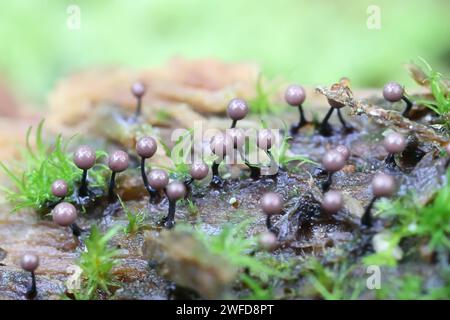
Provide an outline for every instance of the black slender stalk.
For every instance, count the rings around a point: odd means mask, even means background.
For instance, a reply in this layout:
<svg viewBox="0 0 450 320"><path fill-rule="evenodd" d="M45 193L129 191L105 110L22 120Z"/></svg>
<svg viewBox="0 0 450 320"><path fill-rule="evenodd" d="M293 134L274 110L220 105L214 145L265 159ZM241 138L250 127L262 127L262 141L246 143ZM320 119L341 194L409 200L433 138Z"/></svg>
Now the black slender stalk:
<svg viewBox="0 0 450 320"><path fill-rule="evenodd" d="M290 134L293 135L297 134L300 128L299 124L295 124L297 125L292 125L290 129Z"/></svg>
<svg viewBox="0 0 450 320"><path fill-rule="evenodd" d="M351 131L352 129L353 128L349 125L348 125L343 116L341 112L341 109L337 109L337 111L338 117L345 131Z"/></svg>
<svg viewBox="0 0 450 320"><path fill-rule="evenodd" d="M334 108L330 108L329 110L322 121L321 125L319 130L320 134L327 136L331 135L331 129L329 124L328 123L329 119L331 116L334 110Z"/></svg>
<svg viewBox="0 0 450 320"><path fill-rule="evenodd" d="M213 177L214 176L219 176L219 169L218 171L220 163L221 162L216 162L218 161L214 160L211 168L212 170Z"/></svg>
<svg viewBox="0 0 450 320"><path fill-rule="evenodd" d="M296 134L299 130L301 128L307 124L308 124L308 120L307 122L302 105L300 105L298 106L299 114L299 120L298 124L292 126L290 130L291 135L292 134Z"/></svg>
<svg viewBox="0 0 450 320"><path fill-rule="evenodd" d="M277 167L277 173L275 175L279 174L278 173L279 166L277 162L275 160L273 156L273 155L270 150L266 150L266 153L270 160L270 164L271 166L273 165Z"/></svg>
<svg viewBox="0 0 450 320"><path fill-rule="evenodd" d="M145 158L141 158L141 174L145 189L146 189L150 196L150 199L154 199L156 197L157 193L157 191L150 186L148 180L145 170Z"/></svg>
<svg viewBox="0 0 450 320"><path fill-rule="evenodd" d="M83 229L79 227L76 223L74 223L70 225L70 227L74 236L77 237L79 237L83 231Z"/></svg>
<svg viewBox="0 0 450 320"><path fill-rule="evenodd" d="M361 224L366 227L371 228L373 224L373 220L371 212L373 206L375 202L378 198L376 197L374 197L369 204L366 209L362 217L361 218Z"/></svg>
<svg viewBox="0 0 450 320"><path fill-rule="evenodd" d="M175 224L175 217L176 205L176 201L172 200L169 200L169 207L168 214L163 220L164 226L169 229L173 228Z"/></svg>
<svg viewBox="0 0 450 320"><path fill-rule="evenodd" d="M447 169L450 165L450 158L448 158L445 163L445 168Z"/></svg>
<svg viewBox="0 0 450 320"><path fill-rule="evenodd" d="M327 180L322 184L322 188L323 192L325 192L329 191L330 187L332 183L332 172L327 172Z"/></svg>
<svg viewBox="0 0 450 320"><path fill-rule="evenodd" d="M392 153L388 155L385 160L385 164L387 167L392 169L396 167L397 166L395 160L395 155Z"/></svg>
<svg viewBox="0 0 450 320"><path fill-rule="evenodd" d="M275 233L271 222L271 216L269 215L267 215L266 220L266 226L268 230L269 231Z"/></svg>
<svg viewBox="0 0 450 320"><path fill-rule="evenodd" d="M115 195L114 190L115 184L115 180L116 172L113 171L111 174L109 185L108 192L108 196L110 200L113 200Z"/></svg>
<svg viewBox="0 0 450 320"><path fill-rule="evenodd" d="M237 121L238 120L232 120L232 124L231 127L232 129L236 127Z"/></svg>
<svg viewBox="0 0 450 320"><path fill-rule="evenodd" d="M317 167L314 169L313 176L317 177L318 176L325 175L327 173L326 170L325 170L321 167Z"/></svg>
<svg viewBox="0 0 450 320"><path fill-rule="evenodd" d="M270 150L266 150L266 154L267 154L271 162L272 163L276 163L275 159L274 159L273 155Z"/></svg>
<svg viewBox="0 0 450 320"><path fill-rule="evenodd" d="M186 188L186 192L185 199L188 198L191 192L191 185L194 181L194 178L190 177L190 178L184 181L183 184L184 184Z"/></svg>
<svg viewBox="0 0 450 320"><path fill-rule="evenodd" d="M62 197L58 199L58 200L50 202L47 206L49 209L53 209L57 205L65 200L65 197Z"/></svg>
<svg viewBox="0 0 450 320"><path fill-rule="evenodd" d="M184 184L187 189L193 182L194 180L191 176L190 178L184 181Z"/></svg>
<svg viewBox="0 0 450 320"><path fill-rule="evenodd" d="M36 283L36 279L34 271L31 271L31 285L28 289L26 293L26 297L29 299L31 299L35 298L37 294Z"/></svg>
<svg viewBox="0 0 450 320"><path fill-rule="evenodd" d="M246 159L245 153L244 155L240 149L239 152L239 153L246 166L250 169L250 174L251 178L256 179L260 178L261 173L261 169L259 167L251 165L247 158Z"/></svg>
<svg viewBox="0 0 450 320"><path fill-rule="evenodd" d="M406 117L407 117L413 105L413 104L406 96L402 96L402 100L406 103L406 107L402 113L403 116Z"/></svg>
<svg viewBox="0 0 450 320"><path fill-rule="evenodd" d="M299 104L298 108L300 116L300 120L298 125L300 128L308 123L308 121L307 121L301 104L300 106Z"/></svg>
<svg viewBox="0 0 450 320"><path fill-rule="evenodd" d="M136 118L140 117L141 113L142 105L142 97L137 97L137 104L136 108L135 117Z"/></svg>
<svg viewBox="0 0 450 320"><path fill-rule="evenodd" d="M221 161L220 159L220 162L217 162L217 158L216 160L214 160L211 167L212 173L212 177L211 184L216 186L220 186L223 182L223 181L219 174L219 166Z"/></svg>
<svg viewBox="0 0 450 320"><path fill-rule="evenodd" d="M86 168L83 172L81 181L81 185L79 191L80 196L86 196L87 194L87 171Z"/></svg>

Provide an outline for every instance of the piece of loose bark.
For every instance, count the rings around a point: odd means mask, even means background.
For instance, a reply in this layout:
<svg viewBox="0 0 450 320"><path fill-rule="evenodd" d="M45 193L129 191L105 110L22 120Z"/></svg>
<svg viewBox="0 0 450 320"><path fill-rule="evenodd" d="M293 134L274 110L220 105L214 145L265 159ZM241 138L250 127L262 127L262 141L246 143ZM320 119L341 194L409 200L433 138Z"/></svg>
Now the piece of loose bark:
<svg viewBox="0 0 450 320"><path fill-rule="evenodd" d="M412 121L404 117L397 111L391 110L387 110L379 106L354 98L352 91L347 87L342 86L336 90L331 90L323 86L319 86L315 90L328 98L344 104L351 108L350 115L362 115L364 114L379 124L388 127L395 127L398 131L406 133L412 132L422 139L430 142L436 145L444 145L448 143L448 138L438 132L430 126L429 126Z"/></svg>

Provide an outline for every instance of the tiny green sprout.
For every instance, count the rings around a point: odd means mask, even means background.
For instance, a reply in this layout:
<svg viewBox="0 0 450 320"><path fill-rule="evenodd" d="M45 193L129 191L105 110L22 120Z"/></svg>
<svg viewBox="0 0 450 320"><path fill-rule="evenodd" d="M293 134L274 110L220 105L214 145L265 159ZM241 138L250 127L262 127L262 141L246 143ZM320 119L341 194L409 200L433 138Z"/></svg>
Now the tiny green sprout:
<svg viewBox="0 0 450 320"><path fill-rule="evenodd" d="M271 102L270 97L272 95L276 92L278 85L271 85L270 87L264 86L263 81L263 77L260 73L257 80L255 89L256 93L255 97L249 101L250 111L252 114L263 115L275 112L275 111L279 110L276 105Z"/></svg>
<svg viewBox="0 0 450 320"><path fill-rule="evenodd" d="M352 273L356 268L356 265L349 265L347 261L346 261L329 266L322 263L315 257L311 257L306 262L305 267L302 272L307 280L311 283L317 294L324 299L329 300L337 300L346 299L350 300L357 299L360 295L364 288L365 280L363 283L363 279L355 277Z"/></svg>
<svg viewBox="0 0 450 320"><path fill-rule="evenodd" d="M190 172L191 168L190 164L192 144L193 144L193 129L189 129L183 134L179 136L171 150L161 139L159 141L165 152L166 156L171 158L173 166L157 165L159 167L168 171L171 177L178 180L188 180L190 176Z"/></svg>
<svg viewBox="0 0 450 320"><path fill-rule="evenodd" d="M83 272L82 274L85 281L82 285L80 290L74 294L76 298L81 297L89 299L97 298L98 296L99 290L107 294L110 294L110 287L115 285L116 283L111 272L112 268L117 264L115 258L118 254L117 250L110 248L108 244L112 238L116 235L120 228L119 225L111 228L103 234L99 230L95 225L91 227L91 232L89 238L85 241L86 250L82 252L78 263Z"/></svg>
<svg viewBox="0 0 450 320"><path fill-rule="evenodd" d="M160 123L164 123L163 124L170 122L168 121L172 119L172 117L171 113L163 109L162 110L158 110L155 115L155 120Z"/></svg>
<svg viewBox="0 0 450 320"><path fill-rule="evenodd" d="M200 211L197 205L190 199L186 199L187 207L187 209L188 213L192 216L199 216L197 215L201 212Z"/></svg>
<svg viewBox="0 0 450 320"><path fill-rule="evenodd" d="M271 150L273 158L277 159L279 167L282 169L288 169L290 164L293 162L297 162L296 168L301 166L305 164L318 164L307 157L302 155L297 154L293 154L290 150L290 146L289 141L293 138L287 134L287 126L288 125L284 124L284 132L285 132L279 145L275 145Z"/></svg>
<svg viewBox="0 0 450 320"><path fill-rule="evenodd" d="M120 203L124 212L126 215L128 222L127 226L124 227L123 230L125 234L133 235L144 229L145 225L145 221L147 217L145 211L140 211L136 213L134 213L125 205L120 197L118 197Z"/></svg>

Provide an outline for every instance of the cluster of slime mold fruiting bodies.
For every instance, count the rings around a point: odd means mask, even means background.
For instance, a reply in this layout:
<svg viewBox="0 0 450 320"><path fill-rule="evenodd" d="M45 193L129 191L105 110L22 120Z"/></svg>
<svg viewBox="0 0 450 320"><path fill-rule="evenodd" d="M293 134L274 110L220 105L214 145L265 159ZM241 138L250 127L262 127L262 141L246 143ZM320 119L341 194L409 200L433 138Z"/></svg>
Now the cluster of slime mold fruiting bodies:
<svg viewBox="0 0 450 320"><path fill-rule="evenodd" d="M158 201L164 194L169 201L169 212L162 222L165 227L170 228L175 224L175 214L176 202L188 195L193 180L201 180L207 177L210 168L204 161L196 161L191 166L188 179L182 182L170 180L168 173L164 170L150 168L150 172L146 174L146 160L152 158L157 150L157 142L153 137L145 136L137 140L136 151L141 160L140 167L143 184L149 194L151 202ZM248 115L249 109L247 102L243 99L233 98L227 106L227 115L232 120L231 127L226 133L219 133L213 136L209 144L211 151L215 157L211 166L212 175L211 185L215 187L221 187L224 181L219 172L219 167L222 161L228 156L235 160L238 154L249 169L251 178L258 179L261 175L261 168L249 162L243 150L247 137L243 130L237 127L237 123ZM332 214L337 213L344 206L341 191L331 190L333 174L343 168L350 157L351 153L350 149L344 145L338 145L333 149L326 151L322 158L322 171L326 174L327 178L321 185L323 193L322 209L325 213ZM288 104L299 109L299 121L291 127L290 134L297 134L302 127L309 123L305 116L303 106L306 99L306 94L304 88L298 85L290 85L285 92L285 99ZM83 172L79 190L80 195L87 195L88 191L87 181L88 171L94 166L96 158L94 150L87 146L82 146L75 152L74 162ZM115 198L114 188L116 174L126 170L129 164L129 158L126 152L118 150L110 154L108 161L108 165L111 171L111 176L108 191L110 202ZM351 127L345 121L340 111L346 105L332 99L328 99L330 108L318 128L319 135L330 136L334 133L328 122L333 111L337 110L339 120L347 133ZM405 149L406 139L398 133L390 133L385 139L383 144L389 154L385 161L388 168L395 165L394 154L400 153ZM276 139L271 129L261 129L257 131L256 144L258 148L264 151L269 158L272 165L278 166L271 149ZM274 214L280 214L282 210L282 201L280 197L272 192L264 196L262 201L263 211L268 215L267 222L267 227L273 233L270 216ZM138 101L135 115L137 119L141 114L142 97L145 93L145 85L136 82L132 87L132 91ZM395 85L391 84L385 87L383 94L390 101L404 97L403 92ZM56 181L52 191L55 196L60 198L59 204L67 205L62 202L67 194L67 188L62 181ZM73 221L61 221L57 224L76 226L74 222L76 215ZM341 82L331 85L331 90L339 90L342 86ZM382 195L374 188L375 200ZM368 225L369 219L367 215L364 219L364 224ZM369 214L374 199L368 208ZM77 228L72 227L75 235ZM379 178L374 178L375 185Z"/></svg>
<svg viewBox="0 0 450 320"><path fill-rule="evenodd" d="M173 180L166 170L148 166L149 172L146 172L146 161L154 156L158 149L157 140L149 135L139 138L134 149L140 160L140 172L143 186L149 195L151 205L166 197L168 201L168 214L159 222L164 228L174 228L177 202L188 197L194 180L204 180L209 175L209 165L202 160L196 160L191 165L184 181ZM81 203L70 204L69 191L78 187L75 195L82 198L93 196L89 186L89 171L95 166L97 158L95 150L85 144L77 148L73 156L73 162L82 172L81 179L76 186L69 186L66 181L59 179L54 181L51 187L51 194L59 200L49 205L53 222L62 227L70 227L74 236L78 238L83 231L76 223L79 211L76 206ZM232 121L230 129L225 133L219 133L213 136L209 143L210 150L215 157L211 164L211 186L222 188L224 181L219 172L219 166L227 156L235 159L238 154L250 171L250 178L257 179L261 177L261 168L249 162L243 149L248 138L242 129L237 127L237 123L249 114L249 106L245 100L236 98L229 102L226 113ZM352 150L344 144L340 144L326 151L321 158L322 172L326 174L326 180L318 185L322 191L320 204L321 214L334 215L345 207L343 192L335 189L337 185L333 185L333 175L344 168L352 155ZM276 248L278 231L271 221L274 216L284 214L285 199L275 192L266 192L260 200L261 211L265 214L267 231L261 234L260 245L268 250ZM370 229L374 225L372 210L374 203L382 197L390 197L396 192L397 186L393 176L380 172L374 175L370 185L373 196L360 220L362 229ZM129 169L130 157L126 151L117 150L110 153L106 163L111 172L106 195L110 203L117 201L116 188L116 175ZM306 99L304 87L297 85L292 85L287 88L284 96L286 103L299 109L299 120L290 127L291 135L299 134L301 128L310 123L305 117L303 105ZM396 168L395 155L403 153L407 145L407 139L401 133L393 132L385 136L382 144L388 154L384 162L385 169L392 169ZM330 108L317 129L319 134L326 137L333 136L333 129L329 122L332 113L336 111L345 133L354 130L344 119L340 110L346 105L333 99L327 99ZM276 138L272 130L265 128L257 131L256 146L266 154L272 165L279 166L272 152ZM405 96L403 87L394 82L389 82L383 89L383 97L391 102L402 100L407 104L402 116L408 116L412 106L411 101ZM31 298L36 295L36 284L34 272L39 265L39 258L32 254L27 254L22 257L21 265L24 270L31 273L32 283L26 295ZM142 113L142 98L146 91L143 83L134 83L131 90L137 101L134 119L140 118ZM343 85L336 83L331 86L331 90L339 90ZM444 149L450 155L450 143ZM450 156L445 163L447 168L450 162Z"/></svg>

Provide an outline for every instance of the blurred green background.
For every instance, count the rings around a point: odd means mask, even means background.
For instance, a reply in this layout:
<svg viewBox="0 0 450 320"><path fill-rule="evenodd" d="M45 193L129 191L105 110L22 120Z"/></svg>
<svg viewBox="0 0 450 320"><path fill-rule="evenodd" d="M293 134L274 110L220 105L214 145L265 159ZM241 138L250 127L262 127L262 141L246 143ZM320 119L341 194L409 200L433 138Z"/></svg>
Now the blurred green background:
<svg viewBox="0 0 450 320"><path fill-rule="evenodd" d="M216 57L229 61L255 61L261 65L265 74L272 77L279 76L305 84L327 84L345 75L352 79L352 86L376 86L393 79L413 85L402 65L421 55L437 69L447 73L450 68L450 0L369 1L363 0L346 1L254 0L95 0L62 1L50 0L15 0L0 2L0 79L7 83L20 98L41 103L59 78L75 70L100 65L119 65L136 67L158 65L176 55L192 58L201 57ZM68 17L67 8L69 4L77 4L81 11L81 30L70 30L66 25ZM381 30L369 30L366 25L369 15L366 11L369 5L377 5L381 11Z"/></svg>

